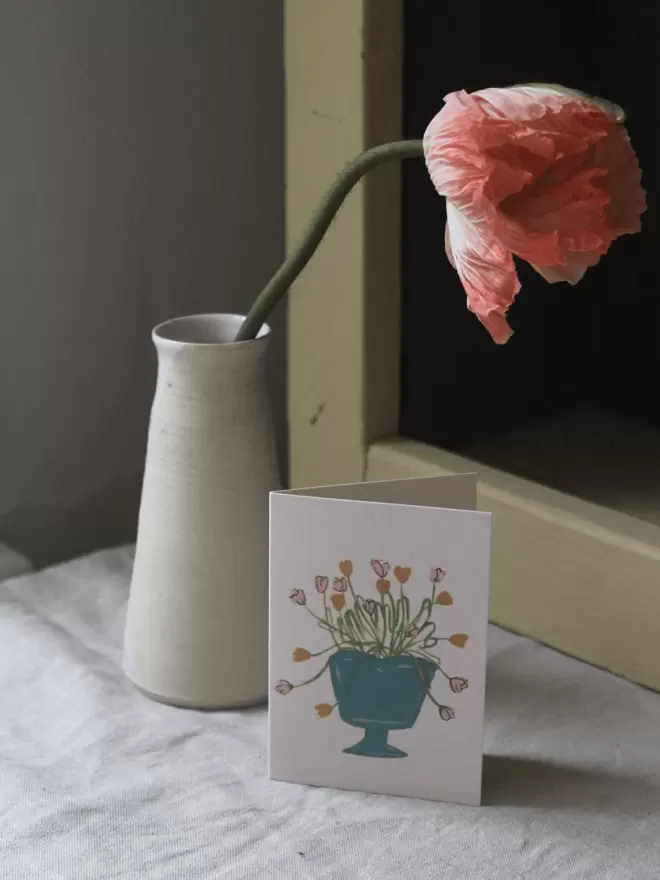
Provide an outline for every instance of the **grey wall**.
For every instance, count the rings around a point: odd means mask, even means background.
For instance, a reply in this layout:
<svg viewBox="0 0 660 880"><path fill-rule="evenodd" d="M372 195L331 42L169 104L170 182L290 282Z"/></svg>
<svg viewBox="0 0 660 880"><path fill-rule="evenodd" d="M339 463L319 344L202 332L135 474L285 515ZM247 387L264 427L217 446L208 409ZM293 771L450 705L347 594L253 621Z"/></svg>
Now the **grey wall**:
<svg viewBox="0 0 660 880"><path fill-rule="evenodd" d="M283 196L281 3L275 0L2 0L0 7L0 507L0 535L43 562L129 538L134 526L155 365L149 334L153 324L171 316L202 311L243 311L281 258L283 246ZM273 364L276 417L283 435L283 324L278 316Z"/></svg>

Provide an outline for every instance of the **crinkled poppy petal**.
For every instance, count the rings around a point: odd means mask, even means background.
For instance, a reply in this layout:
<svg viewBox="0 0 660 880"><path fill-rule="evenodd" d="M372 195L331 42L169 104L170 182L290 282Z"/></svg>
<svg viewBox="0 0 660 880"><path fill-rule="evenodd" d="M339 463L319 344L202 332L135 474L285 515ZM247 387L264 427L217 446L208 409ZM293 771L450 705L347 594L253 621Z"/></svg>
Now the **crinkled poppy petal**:
<svg viewBox="0 0 660 880"><path fill-rule="evenodd" d="M595 266L602 256L599 252L591 253L581 252L583 253L569 253L566 259L566 264L561 266L539 266L532 263L532 267L549 283L566 282L573 285L578 283L583 277L588 268Z"/></svg>
<svg viewBox="0 0 660 880"><path fill-rule="evenodd" d="M476 93L456 92L445 97L445 106L429 125L424 136L424 153L429 173L438 192L447 198L446 253L461 277L470 306L497 341L506 341L510 333L505 314L519 288L512 255L528 260L548 281L566 280L573 284L606 252L614 239L624 233L638 231L645 202L637 161L622 123L624 113L613 105L558 86L529 86L485 90Z"/></svg>
<svg viewBox="0 0 660 880"><path fill-rule="evenodd" d="M608 137L599 142L594 150L594 165L606 172L599 182L610 198L606 213L606 221L615 238L623 234L633 234L639 232L641 228L640 215L646 211L645 192L641 185L641 170L626 130L621 126L615 126Z"/></svg>
<svg viewBox="0 0 660 880"><path fill-rule="evenodd" d="M467 295L469 309L473 311L497 343L505 343L512 333L505 317L507 311L520 287L512 255L492 234L485 224L478 226L469 222L461 212L448 200L447 205L447 232L454 264Z"/></svg>

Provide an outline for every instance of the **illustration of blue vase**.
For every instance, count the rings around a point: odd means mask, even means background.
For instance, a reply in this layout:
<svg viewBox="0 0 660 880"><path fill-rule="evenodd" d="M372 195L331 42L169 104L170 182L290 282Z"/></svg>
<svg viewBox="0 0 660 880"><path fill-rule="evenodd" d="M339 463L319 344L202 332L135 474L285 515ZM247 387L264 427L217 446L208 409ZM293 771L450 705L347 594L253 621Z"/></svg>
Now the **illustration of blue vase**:
<svg viewBox="0 0 660 880"><path fill-rule="evenodd" d="M365 733L362 741L342 750L346 753L368 757L391 758L406 757L407 753L388 744L387 740L390 730L407 729L413 727L418 717L428 689L435 673L435 665L429 661L405 654L383 658L353 650L335 652L329 663L331 679L341 718L347 724L364 729Z"/></svg>

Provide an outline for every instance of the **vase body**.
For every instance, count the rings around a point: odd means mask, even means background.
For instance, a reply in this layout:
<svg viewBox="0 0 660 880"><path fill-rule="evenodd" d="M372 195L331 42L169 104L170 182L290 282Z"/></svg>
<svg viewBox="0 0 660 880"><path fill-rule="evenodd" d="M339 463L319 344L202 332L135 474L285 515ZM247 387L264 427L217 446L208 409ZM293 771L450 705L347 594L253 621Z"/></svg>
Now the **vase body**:
<svg viewBox="0 0 660 880"><path fill-rule="evenodd" d="M269 331L265 326L256 340L234 343L242 317L227 315L204 315L170 320L152 332L158 355L158 379L151 417L134 568L128 605L124 649L124 671L137 687L160 701L196 708L215 709L252 704L265 699L267 691L268 546L268 495L279 486L272 420L265 380L265 357Z"/></svg>
<svg viewBox="0 0 660 880"><path fill-rule="evenodd" d="M407 753L388 744L387 739L390 730L405 729L414 727L435 672L432 662L405 654L383 658L357 651L340 651L332 655L330 662L331 679L341 718L345 723L364 729L365 735L361 741L342 751L364 757L395 758L406 757Z"/></svg>

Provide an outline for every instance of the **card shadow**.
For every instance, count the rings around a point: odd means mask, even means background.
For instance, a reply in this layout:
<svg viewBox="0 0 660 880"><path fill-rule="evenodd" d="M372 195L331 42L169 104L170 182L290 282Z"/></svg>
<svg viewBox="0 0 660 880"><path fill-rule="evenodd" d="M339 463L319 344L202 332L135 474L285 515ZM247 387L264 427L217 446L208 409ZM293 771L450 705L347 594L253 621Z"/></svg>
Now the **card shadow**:
<svg viewBox="0 0 660 880"><path fill-rule="evenodd" d="M595 767L593 769L513 756L484 755L483 774L483 806L514 806L547 809L564 809L588 813L612 812L620 816L639 818L660 815L660 787L639 778Z"/></svg>

